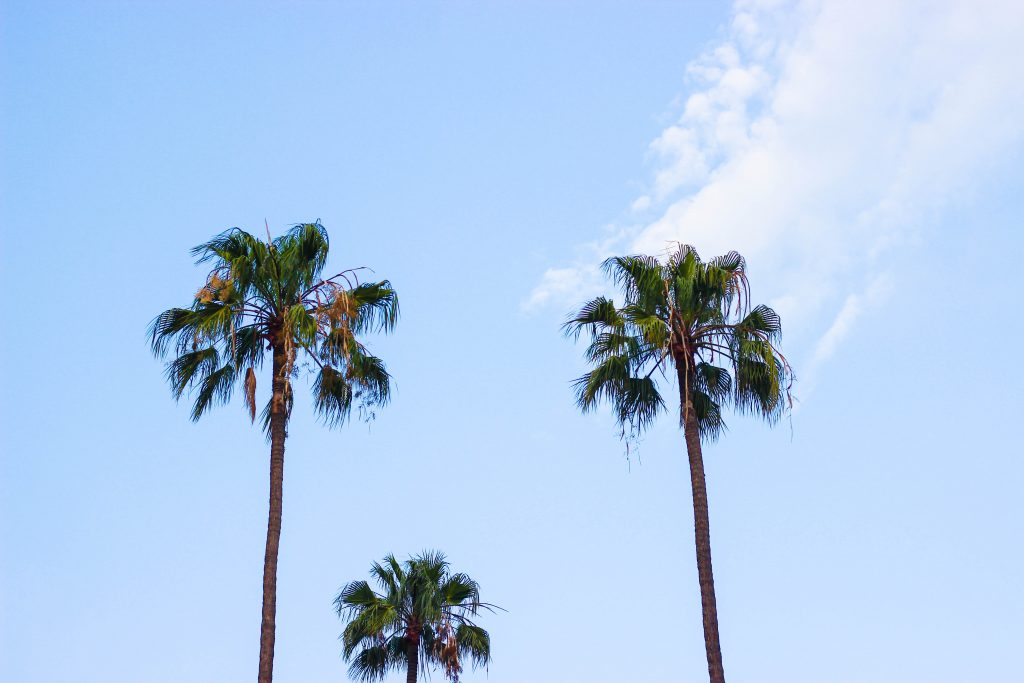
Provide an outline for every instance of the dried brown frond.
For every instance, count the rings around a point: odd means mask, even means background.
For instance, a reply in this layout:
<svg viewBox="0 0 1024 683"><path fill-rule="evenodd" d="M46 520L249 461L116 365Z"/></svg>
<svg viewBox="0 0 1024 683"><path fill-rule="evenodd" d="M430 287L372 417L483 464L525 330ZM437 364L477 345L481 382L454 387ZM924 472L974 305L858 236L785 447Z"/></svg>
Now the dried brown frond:
<svg viewBox="0 0 1024 683"><path fill-rule="evenodd" d="M229 298L233 291L233 281L229 278L225 278L215 271L210 276L206 284L196 292L195 298L202 303L210 303L215 300L221 301L225 301Z"/></svg>
<svg viewBox="0 0 1024 683"><path fill-rule="evenodd" d="M450 622L446 621L439 626L433 648L435 657L439 660L444 670L445 676L453 683L458 683L459 675L463 669L459 660L458 645L454 631L451 626Z"/></svg>
<svg viewBox="0 0 1024 683"><path fill-rule="evenodd" d="M250 413L251 422L254 422L256 414L256 403L255 399L256 387L256 376L253 368L249 367L247 370L244 384L245 392L245 401Z"/></svg>
<svg viewBox="0 0 1024 683"><path fill-rule="evenodd" d="M294 341L290 334L285 337L285 363L281 371L283 376L286 380L290 377L293 371L295 361L297 357L297 349L295 348Z"/></svg>
<svg viewBox="0 0 1024 683"><path fill-rule="evenodd" d="M357 312L357 308L351 296L343 288L335 288L335 290L326 311L328 317L332 322L337 323L347 320L352 320L355 316Z"/></svg>

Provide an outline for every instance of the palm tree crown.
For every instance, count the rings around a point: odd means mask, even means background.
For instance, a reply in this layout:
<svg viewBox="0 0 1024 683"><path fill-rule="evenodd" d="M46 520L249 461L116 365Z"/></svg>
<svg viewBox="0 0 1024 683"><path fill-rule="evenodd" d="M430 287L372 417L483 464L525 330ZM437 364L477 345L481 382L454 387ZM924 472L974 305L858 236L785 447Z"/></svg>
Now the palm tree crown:
<svg viewBox="0 0 1024 683"><path fill-rule="evenodd" d="M610 298L598 297L587 303L563 327L567 335L577 339L584 330L590 331L590 343L585 356L594 368L574 382L578 404L583 411L593 410L600 401L608 399L625 434L637 435L649 425L665 405L655 372L664 376L669 360L676 366L682 400L680 419L685 420L687 410L694 409L702 440L714 440L724 428L722 409L728 403L741 412L755 413L774 423L790 406L791 368L776 346L781 327L779 316L764 304L751 307L744 258L734 251L703 263L693 247L681 244L665 263L646 255L613 257L605 261L602 268L622 290L626 302L618 308Z"/></svg>
<svg viewBox="0 0 1024 683"><path fill-rule="evenodd" d="M357 336L370 331L391 331L399 315L397 296L388 281L359 283L358 269L344 271L325 279L321 277L328 253L328 234L318 222L298 225L276 239L263 241L236 227L191 250L198 263L213 263L213 267L189 308L172 308L160 314L150 327L152 349L161 358L173 351L175 357L167 364L166 375L176 399L190 389L196 393L191 416L197 421L211 405L228 402L237 383L244 385L245 402L252 419L256 418L256 372L262 365L265 349L274 351L275 360L279 360L286 416L290 414L293 397L289 380L299 369L299 352L311 362L315 376L313 395L317 411L330 426L345 422L354 404L368 410L389 400L390 378L382 361L368 352ZM264 426L269 429L270 402L262 412Z"/></svg>
<svg viewBox="0 0 1024 683"><path fill-rule="evenodd" d="M417 670L428 665L441 667L450 681L457 681L467 658L475 667L486 665L490 659L490 635L472 620L482 609L493 611L494 606L480 601L479 585L464 573L452 573L444 555L435 551L427 551L400 564L391 554L385 557L383 563L373 563L370 573L383 592L377 594L366 580L352 581L340 591L334 602L338 616L348 620L341 637L345 659L350 662L349 677L369 683L382 680L389 671L407 669L407 681L416 682Z"/></svg>

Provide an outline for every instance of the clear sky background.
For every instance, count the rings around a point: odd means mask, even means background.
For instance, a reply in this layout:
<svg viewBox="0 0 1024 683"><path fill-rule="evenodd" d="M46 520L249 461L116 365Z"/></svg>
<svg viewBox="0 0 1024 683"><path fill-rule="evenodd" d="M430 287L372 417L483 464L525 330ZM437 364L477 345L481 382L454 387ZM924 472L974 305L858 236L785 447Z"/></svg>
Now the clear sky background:
<svg viewBox="0 0 1024 683"><path fill-rule="evenodd" d="M2 314L0 326L0 680L13 683L250 681L256 674L269 449L238 403L191 424L186 403L174 405L144 333L156 312L189 302L205 276L189 259L188 248L233 225L261 233L320 218L331 232L331 267L370 266L400 292L403 314L395 336L372 341L396 378L394 401L372 422L329 431L316 422L300 389L286 456L275 680L313 683L344 680L332 596L380 556L437 548L482 584L484 597L509 610L486 619L495 658L489 672L466 672L465 681L665 683L706 680L685 453L675 419L667 414L628 460L608 412L579 416L568 383L583 371L581 349L560 337L559 325L573 305L604 288L593 267L611 252L662 251L671 239L692 242L707 254L734 248L748 256L754 298L779 308L800 402L789 426L732 418L726 438L705 450L725 669L733 683L955 683L1019 677L1024 627L1024 487L1018 274L1024 195L1024 6L1017 2L741 2L278 3L3 3L0 7Z"/></svg>

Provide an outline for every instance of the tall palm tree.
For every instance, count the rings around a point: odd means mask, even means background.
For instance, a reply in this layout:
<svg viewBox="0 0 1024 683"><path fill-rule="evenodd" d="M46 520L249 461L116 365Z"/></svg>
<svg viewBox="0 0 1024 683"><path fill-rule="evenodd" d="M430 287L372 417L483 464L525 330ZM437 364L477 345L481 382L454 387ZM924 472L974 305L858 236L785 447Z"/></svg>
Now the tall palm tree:
<svg viewBox="0 0 1024 683"><path fill-rule="evenodd" d="M625 435L636 436L649 426L665 405L657 377L668 379L674 373L679 392L681 422L689 461L694 515L696 552L708 667L711 683L724 683L711 556L708 505L701 442L715 440L723 430L722 408L729 403L740 412L757 414L772 424L790 408L791 368L776 346L781 329L779 316L765 305L751 306L744 259L735 251L703 263L694 248L681 244L665 263L649 256L639 255L609 258L602 267L625 296L621 308L608 298L598 297L585 304L562 328L575 340L585 330L591 334L585 357L593 368L574 382L578 406L585 412L608 400Z"/></svg>
<svg viewBox="0 0 1024 683"><path fill-rule="evenodd" d="M347 420L354 404L366 415L389 400L390 378L382 361L371 354L359 339L364 333L393 330L399 311L397 297L389 282L359 282L357 269L343 271L325 279L321 276L328 254L329 242L326 230L319 222L296 225L282 236L264 241L234 227L191 250L198 263L212 263L212 269L188 308L169 308L154 319L150 328L152 350L159 357L173 356L166 366L166 377L176 400L189 390L195 397L191 417L196 421L213 405L228 402L236 385L242 385L248 417L255 422L257 377L267 351L271 357L270 398L262 412L262 423L271 443L269 515L264 567L259 683L272 682L275 634L277 567L281 527L284 450L293 399L292 378L308 369L314 376L312 389L315 409L329 426L339 426Z"/></svg>
<svg viewBox="0 0 1024 683"><path fill-rule="evenodd" d="M368 683L383 680L388 672L405 669L407 683L416 683L420 667L439 666L453 683L457 683L464 660L469 659L474 667L486 665L490 660L490 634L471 620L483 609L493 611L494 606L480 601L478 584L463 573L452 573L444 555L436 551L427 551L400 564L391 554L385 557L383 563L373 563L370 573L383 592L377 594L366 580L352 581L340 591L334 602L338 615L347 621L341 637L345 659L350 662L349 674L351 678Z"/></svg>

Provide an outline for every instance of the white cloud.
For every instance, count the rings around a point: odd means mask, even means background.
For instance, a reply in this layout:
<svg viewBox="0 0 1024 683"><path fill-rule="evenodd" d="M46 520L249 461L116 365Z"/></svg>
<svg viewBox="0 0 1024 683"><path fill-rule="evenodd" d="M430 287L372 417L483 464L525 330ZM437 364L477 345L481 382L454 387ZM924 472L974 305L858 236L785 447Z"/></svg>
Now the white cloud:
<svg viewBox="0 0 1024 683"><path fill-rule="evenodd" d="M579 253L572 266L548 268L530 294L520 305L520 310L525 313L530 313L548 304L556 305L566 309L586 299L597 295L605 289L604 279L600 271L600 263L618 251L628 234L635 232L633 228L617 228L613 226L606 226L602 239L582 245L578 249ZM642 197L633 203L635 209L640 210L649 204L649 198Z"/></svg>
<svg viewBox="0 0 1024 683"><path fill-rule="evenodd" d="M582 266L547 269L542 276L541 281L534 289L531 294L521 305L522 310L530 311L540 307L552 301L560 302L569 300L584 299L589 295L599 290L601 285L597 266Z"/></svg>
<svg viewBox="0 0 1024 683"><path fill-rule="evenodd" d="M819 339L805 367L805 373L802 377L801 393L805 398L813 390L820 367L831 358L839 346L849 334L855 323L866 310L880 302L888 293L891 287L891 278L887 275L880 275L875 277L863 292L849 294L835 316L831 324Z"/></svg>
<svg viewBox="0 0 1024 683"><path fill-rule="evenodd" d="M639 197L632 203L631 208L634 212L640 212L645 211L651 206L652 200L650 196L646 195L643 195Z"/></svg>
<svg viewBox="0 0 1024 683"><path fill-rule="evenodd" d="M727 39L691 63L687 71L691 86L680 117L650 144L655 166L651 186L633 203L632 210L649 220L613 244L603 241L601 251L664 253L669 241L689 242L708 255L736 249L748 256L757 297L777 304L791 334L795 330L809 344L821 337L808 362L816 369L848 334L863 307L880 299L877 276L885 270L884 254L893 244L914 239L921 220L951 201L964 201L989 167L1018 150L1024 140L1024 52L1024 2L953 1L891 2L736 0ZM569 268L550 270L529 301L559 301L560 292L577 301Z"/></svg>

